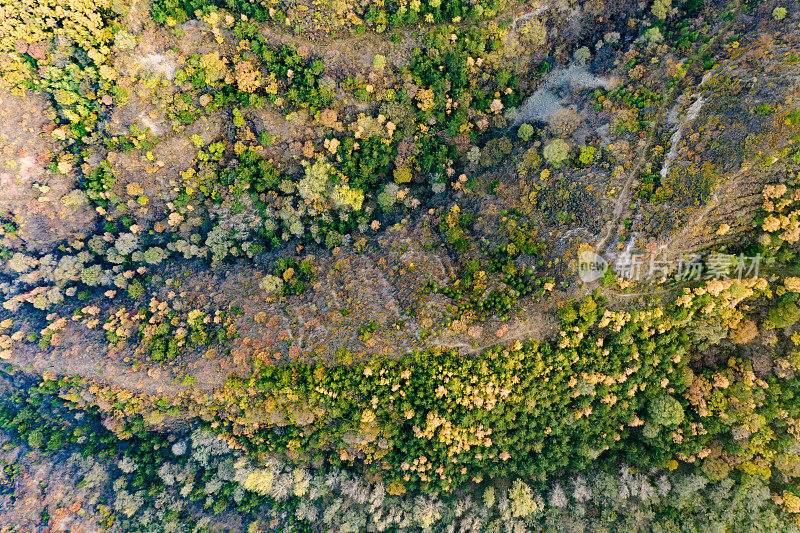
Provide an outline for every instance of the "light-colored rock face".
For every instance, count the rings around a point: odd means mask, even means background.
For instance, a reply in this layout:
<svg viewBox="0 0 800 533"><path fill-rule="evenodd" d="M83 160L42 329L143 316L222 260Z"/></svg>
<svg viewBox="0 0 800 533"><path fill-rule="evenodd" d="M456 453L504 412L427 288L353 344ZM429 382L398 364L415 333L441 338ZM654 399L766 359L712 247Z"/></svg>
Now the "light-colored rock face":
<svg viewBox="0 0 800 533"><path fill-rule="evenodd" d="M558 95L559 90L576 90L596 88L601 87L607 90L612 89L619 83L619 79L613 76L603 77L592 74L585 66L573 64L568 67L555 70L547 75L534 93L521 104L512 118L513 124L519 124L525 122L546 122L557 112L565 108L562 100Z"/></svg>

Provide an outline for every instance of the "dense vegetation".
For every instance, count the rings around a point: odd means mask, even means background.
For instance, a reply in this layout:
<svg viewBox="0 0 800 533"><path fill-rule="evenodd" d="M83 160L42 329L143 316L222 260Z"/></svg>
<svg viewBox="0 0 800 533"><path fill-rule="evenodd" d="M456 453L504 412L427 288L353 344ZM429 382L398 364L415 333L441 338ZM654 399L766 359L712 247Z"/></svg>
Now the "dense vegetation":
<svg viewBox="0 0 800 533"><path fill-rule="evenodd" d="M0 476L9 518L28 487L19 472L48 460L91 494L79 506L43 503L38 526L54 527L67 510L111 531L526 531L797 531L800 513L800 279L797 265L800 237L800 117L789 80L798 79L797 7L781 2L737 2L715 11L696 1L617 5L597 0L542 7L506 21L505 2L440 0L286 5L263 1L154 0L147 13L116 2L18 2L0 6L0 90L4 149L0 155L0 359L10 361L0 376L0 422L5 450L15 454ZM610 268L596 281L575 278L580 253L602 254L617 265L633 251L653 265L669 244L697 268L694 279L667 269L646 280ZM744 258L758 257L761 270L742 272Z"/></svg>

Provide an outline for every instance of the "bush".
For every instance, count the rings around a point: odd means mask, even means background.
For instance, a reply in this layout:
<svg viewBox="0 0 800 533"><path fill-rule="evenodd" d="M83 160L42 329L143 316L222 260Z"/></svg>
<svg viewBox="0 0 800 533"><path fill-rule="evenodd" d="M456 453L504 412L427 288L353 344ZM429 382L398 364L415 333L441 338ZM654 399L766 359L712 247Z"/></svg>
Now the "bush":
<svg viewBox="0 0 800 533"><path fill-rule="evenodd" d="M655 0L651 8L651 11L656 18L662 20L666 18L669 13L671 6L671 0Z"/></svg>
<svg viewBox="0 0 800 533"><path fill-rule="evenodd" d="M800 320L800 308L794 301L788 300L784 300L769 309L764 325L765 329L771 329L788 327Z"/></svg>
<svg viewBox="0 0 800 533"><path fill-rule="evenodd" d="M551 164L555 166L560 166L569 160L571 148L569 144L565 141L560 139L556 139L545 146L543 154L546 160Z"/></svg>
<svg viewBox="0 0 800 533"><path fill-rule="evenodd" d="M580 153L578 158L580 162L583 166L587 166L591 165L594 161L597 153L597 148L592 146L585 146L580 148Z"/></svg>
<svg viewBox="0 0 800 533"><path fill-rule="evenodd" d="M144 252L144 261L151 265L158 265L168 256L168 252L163 249L159 247L153 247Z"/></svg>
<svg viewBox="0 0 800 533"><path fill-rule="evenodd" d="M554 135L565 138L571 136L576 130L580 122L580 118L577 112L572 109L566 108L557 111L549 118L549 126Z"/></svg>
<svg viewBox="0 0 800 533"><path fill-rule="evenodd" d="M259 283L259 287L267 293L269 294L280 293L282 290L284 284L283 280L275 276L267 274Z"/></svg>
<svg viewBox="0 0 800 533"><path fill-rule="evenodd" d="M758 325L752 320L746 319L739 322L737 327L730 330L729 338L734 344L739 345L748 343L758 336Z"/></svg>
<svg viewBox="0 0 800 533"><path fill-rule="evenodd" d="M517 132L518 137L522 142L528 142L536 130L528 123L523 123L519 128Z"/></svg>
<svg viewBox="0 0 800 533"><path fill-rule="evenodd" d="M683 408L679 402L673 397L669 395L662 395L650 401L648 405L648 413L651 422L659 426L676 426L682 422L685 416Z"/></svg>

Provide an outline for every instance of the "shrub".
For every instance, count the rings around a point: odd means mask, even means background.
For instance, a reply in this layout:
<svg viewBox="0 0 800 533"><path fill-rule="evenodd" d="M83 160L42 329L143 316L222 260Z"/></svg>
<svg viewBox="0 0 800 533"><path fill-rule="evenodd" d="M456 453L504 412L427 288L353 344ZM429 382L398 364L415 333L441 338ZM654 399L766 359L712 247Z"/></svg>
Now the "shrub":
<svg viewBox="0 0 800 533"><path fill-rule="evenodd" d="M569 159L571 148L569 144L565 141L560 139L556 139L545 146L543 154L546 160L551 164L555 166L559 166L565 163Z"/></svg>
<svg viewBox="0 0 800 533"><path fill-rule="evenodd" d="M579 161L584 166L589 166L594 162L597 151L597 148L592 146L585 146L580 148Z"/></svg>
<svg viewBox="0 0 800 533"><path fill-rule="evenodd" d="M517 132L518 138L524 142L528 142L536 130L528 123L523 123L519 128Z"/></svg>
<svg viewBox="0 0 800 533"><path fill-rule="evenodd" d="M168 252L163 249L159 247L152 247L144 252L144 261L152 265L157 265L163 261L168 255Z"/></svg>
<svg viewBox="0 0 800 533"><path fill-rule="evenodd" d="M651 11L656 18L662 20L666 18L669 13L671 6L671 0L655 0L651 8Z"/></svg>
<svg viewBox="0 0 800 533"><path fill-rule="evenodd" d="M788 300L784 300L769 309L764 325L765 329L771 329L788 327L800 320L800 308L794 301Z"/></svg>
<svg viewBox="0 0 800 533"><path fill-rule="evenodd" d="M580 118L577 112L573 109L565 108L557 111L550 117L549 122L550 128L554 135L565 138L571 136L576 130L580 122Z"/></svg>
<svg viewBox="0 0 800 533"><path fill-rule="evenodd" d="M588 47L584 46L576 50L573 55L574 61L580 65L585 65L591 58L591 53Z"/></svg>
<svg viewBox="0 0 800 533"><path fill-rule="evenodd" d="M662 395L650 401L648 405L648 413L651 422L659 426L675 426L681 423L684 419L685 414L682 406L675 398L669 395Z"/></svg>
<svg viewBox="0 0 800 533"><path fill-rule="evenodd" d="M269 294L278 293L282 291L283 286L284 282L281 278L267 274L259 283L259 287L267 293Z"/></svg>
<svg viewBox="0 0 800 533"><path fill-rule="evenodd" d="M386 57L382 55L378 54L374 56L373 63L373 68L376 70L382 70L385 68L386 64Z"/></svg>

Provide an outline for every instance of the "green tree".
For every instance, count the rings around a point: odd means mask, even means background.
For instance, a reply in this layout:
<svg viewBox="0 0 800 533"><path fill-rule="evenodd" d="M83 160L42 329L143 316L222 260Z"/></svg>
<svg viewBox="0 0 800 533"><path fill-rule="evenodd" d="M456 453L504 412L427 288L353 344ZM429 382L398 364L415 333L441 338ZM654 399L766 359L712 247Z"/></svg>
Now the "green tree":
<svg viewBox="0 0 800 533"><path fill-rule="evenodd" d="M684 420L685 414L682 406L675 398L669 395L662 395L651 400L648 405L648 412L650 421L659 426L675 426L679 424Z"/></svg>

